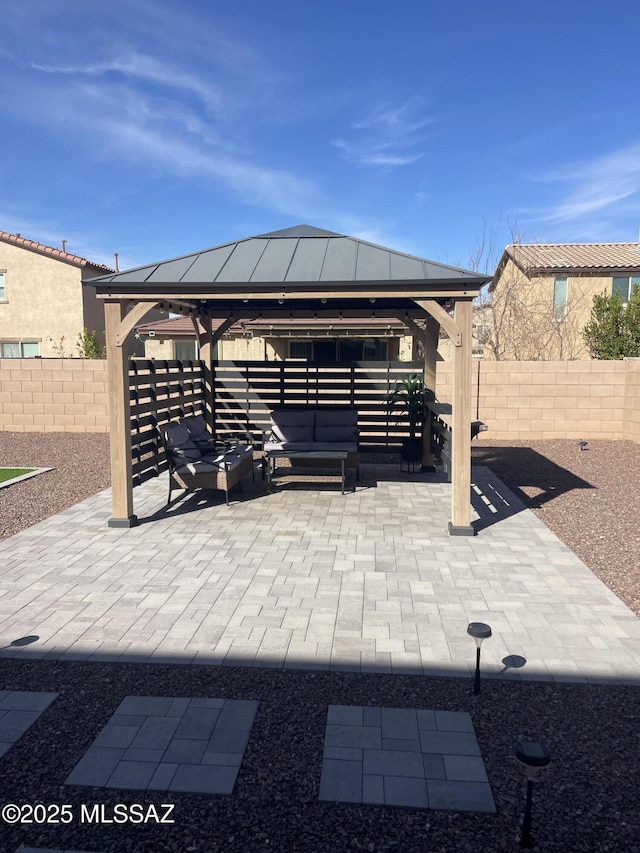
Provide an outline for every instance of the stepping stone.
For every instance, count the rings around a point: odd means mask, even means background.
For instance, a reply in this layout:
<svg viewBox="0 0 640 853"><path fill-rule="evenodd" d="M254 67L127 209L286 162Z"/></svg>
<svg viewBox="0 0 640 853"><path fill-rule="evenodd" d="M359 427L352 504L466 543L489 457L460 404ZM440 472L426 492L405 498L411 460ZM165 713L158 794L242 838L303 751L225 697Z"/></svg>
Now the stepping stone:
<svg viewBox="0 0 640 853"><path fill-rule="evenodd" d="M0 694L0 757L6 753L11 747L41 715L57 697L57 692L20 691L2 690Z"/></svg>
<svg viewBox="0 0 640 853"><path fill-rule="evenodd" d="M326 726L319 800L471 812L495 812L495 804L470 715L465 712L440 711L349 706L329 706Z"/></svg>
<svg viewBox="0 0 640 853"><path fill-rule="evenodd" d="M123 701L67 778L65 784L134 790L158 790L227 795L232 793L248 741L258 705L257 701L247 700L127 696Z"/></svg>

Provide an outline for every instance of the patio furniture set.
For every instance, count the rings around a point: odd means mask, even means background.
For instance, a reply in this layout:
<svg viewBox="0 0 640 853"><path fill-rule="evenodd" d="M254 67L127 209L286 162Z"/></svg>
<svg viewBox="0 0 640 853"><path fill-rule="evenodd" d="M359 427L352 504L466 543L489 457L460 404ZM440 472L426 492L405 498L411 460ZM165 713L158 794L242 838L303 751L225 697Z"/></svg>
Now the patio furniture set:
<svg viewBox="0 0 640 853"><path fill-rule="evenodd" d="M273 491L275 474L279 463L286 465L289 473L300 471L308 473L309 469L328 468L340 470L341 490L345 494L347 468L354 468L359 480L359 467L357 411L346 407L301 407L289 406L276 409L270 413L270 426L263 438L262 476L266 481L268 491ZM172 489L179 488L189 491L199 489L222 489L225 493L225 501L229 504L229 491L237 484L241 490L241 481L250 471L255 480L253 457L253 441L250 433L221 440L212 436L202 415L195 415L169 424L162 429L161 434L169 470L169 491L167 504L171 502Z"/></svg>

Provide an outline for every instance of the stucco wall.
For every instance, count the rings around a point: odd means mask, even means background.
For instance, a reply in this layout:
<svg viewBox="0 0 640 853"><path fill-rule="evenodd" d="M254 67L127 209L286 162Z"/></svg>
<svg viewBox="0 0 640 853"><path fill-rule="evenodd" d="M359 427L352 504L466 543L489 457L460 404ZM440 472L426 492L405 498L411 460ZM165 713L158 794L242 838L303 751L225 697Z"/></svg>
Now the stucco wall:
<svg viewBox="0 0 640 853"><path fill-rule="evenodd" d="M38 341L40 355L45 358L58 355L54 347L64 336L64 351L71 357L77 354L76 345L78 336L86 325L101 334L104 330L104 314L102 306L97 305L90 294L85 297L89 313L87 321L83 315L84 298L82 287L82 268L58 259L46 256L28 249L0 241L0 270L6 271L6 301L0 303L0 340L11 341Z"/></svg>
<svg viewBox="0 0 640 853"><path fill-rule="evenodd" d="M590 360L589 352L582 337L582 329L589 322L594 295L612 292L612 276L567 274L567 311L563 320L559 320L553 316L553 307L555 275L532 275L529 279L510 259L505 265L495 286L493 297L496 307L494 314L495 334L499 336L503 359L529 358L557 360L574 359ZM485 358L493 358L490 346L484 348Z"/></svg>

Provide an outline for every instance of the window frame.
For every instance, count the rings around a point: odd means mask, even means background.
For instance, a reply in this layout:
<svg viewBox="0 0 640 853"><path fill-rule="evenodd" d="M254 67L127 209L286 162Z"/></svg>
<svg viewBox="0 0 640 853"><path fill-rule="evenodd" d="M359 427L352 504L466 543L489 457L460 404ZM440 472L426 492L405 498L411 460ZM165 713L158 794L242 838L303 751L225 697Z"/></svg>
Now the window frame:
<svg viewBox="0 0 640 853"><path fill-rule="evenodd" d="M640 289L640 275L630 275L612 276L612 295L619 295L625 305L632 296L633 290L637 285ZM621 290L620 286L616 287L616 282L625 282L626 295L624 295L619 291Z"/></svg>
<svg viewBox="0 0 640 853"><path fill-rule="evenodd" d="M554 276L553 303L553 316L556 321L561 322L565 321L568 313L568 276ZM559 284L563 286L564 292L559 288Z"/></svg>
<svg viewBox="0 0 640 853"><path fill-rule="evenodd" d="M6 293L6 277L7 271L0 268L0 303L5 303L8 301Z"/></svg>
<svg viewBox="0 0 640 853"><path fill-rule="evenodd" d="M0 358L10 359L40 358L39 346L40 342L32 340L4 340L0 342ZM19 350L19 354L15 356L4 354L4 346L17 346ZM24 345L35 345L38 351L33 355L24 355Z"/></svg>

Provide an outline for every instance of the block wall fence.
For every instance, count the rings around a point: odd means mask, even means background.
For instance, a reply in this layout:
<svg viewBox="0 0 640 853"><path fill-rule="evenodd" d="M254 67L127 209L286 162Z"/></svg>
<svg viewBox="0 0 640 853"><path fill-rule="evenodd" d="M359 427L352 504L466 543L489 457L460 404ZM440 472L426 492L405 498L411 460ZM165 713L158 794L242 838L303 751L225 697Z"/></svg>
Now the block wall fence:
<svg viewBox="0 0 640 853"><path fill-rule="evenodd" d="M489 429L483 437L498 439L628 439L640 443L640 357L621 361L511 362L474 361L472 377L472 416L487 422ZM108 432L106 361L98 360L62 359L0 359L0 431L79 432ZM451 402L453 370L452 362L438 362L436 395L441 402Z"/></svg>

